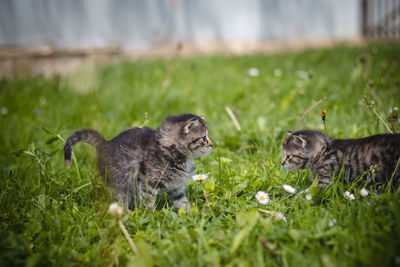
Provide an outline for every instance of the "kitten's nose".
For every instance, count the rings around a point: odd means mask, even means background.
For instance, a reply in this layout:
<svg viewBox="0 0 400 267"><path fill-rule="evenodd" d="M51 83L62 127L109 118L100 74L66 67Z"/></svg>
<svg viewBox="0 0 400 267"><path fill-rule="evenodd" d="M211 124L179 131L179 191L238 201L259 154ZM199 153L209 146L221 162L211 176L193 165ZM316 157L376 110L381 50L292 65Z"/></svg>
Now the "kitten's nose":
<svg viewBox="0 0 400 267"><path fill-rule="evenodd" d="M208 138L208 145L209 147L213 147L213 145L212 141Z"/></svg>
<svg viewBox="0 0 400 267"><path fill-rule="evenodd" d="M283 160L281 164L282 164L283 167L285 164L285 160Z"/></svg>

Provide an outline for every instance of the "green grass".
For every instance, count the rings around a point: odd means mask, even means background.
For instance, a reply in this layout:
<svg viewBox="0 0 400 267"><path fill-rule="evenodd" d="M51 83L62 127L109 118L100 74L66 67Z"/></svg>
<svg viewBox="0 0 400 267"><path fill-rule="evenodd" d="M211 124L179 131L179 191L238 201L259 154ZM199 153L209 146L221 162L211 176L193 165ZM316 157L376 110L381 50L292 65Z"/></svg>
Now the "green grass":
<svg viewBox="0 0 400 267"><path fill-rule="evenodd" d="M286 182L301 191L312 184L309 171L288 172L281 167L281 145L288 130L294 130L300 116L309 106L325 96L329 99L306 115L300 127L324 131L320 115L321 108L327 110L327 128L330 135L339 138L356 138L388 131L362 101L364 94L376 102L375 108L383 118L387 117L389 108L400 104L400 46L386 44L360 47L339 47L269 55L257 54L246 56L214 56L180 59L125 62L110 66L100 66L88 71L79 70L67 76L48 79L33 77L17 80L0 80L0 105L4 114L0 114L1 171L0 186L0 265L39 265L80 266L84 265L191 266L391 266L400 264L400 203L399 190L383 186L377 196L375 185L367 185L371 195L364 199L359 194L360 185L338 185L316 195L310 202L302 196L288 194L281 188ZM191 215L176 212L163 195L159 196L159 203L155 212L143 209L124 216L123 221L140 251L140 256L134 255L113 218L106 212L112 199L96 173L94 148L86 144L79 144L74 149L78 165L68 169L64 166L61 140L77 129L91 126L110 138L133 125L157 127L166 115L189 112L205 116L210 128L210 136L216 146L208 157L196 159L197 173L209 173L209 178L202 182L190 181L187 185L188 196L194 208ZM283 213L287 218L287 223L258 213L257 208ZM254 197L258 190L267 191L272 201L264 207ZM242 128L241 132L237 131L225 110L226 105L233 110ZM342 197L345 190L351 190L356 198L353 202ZM259 68L260 76L249 77L248 68ZM334 218L337 224L328 226Z"/></svg>

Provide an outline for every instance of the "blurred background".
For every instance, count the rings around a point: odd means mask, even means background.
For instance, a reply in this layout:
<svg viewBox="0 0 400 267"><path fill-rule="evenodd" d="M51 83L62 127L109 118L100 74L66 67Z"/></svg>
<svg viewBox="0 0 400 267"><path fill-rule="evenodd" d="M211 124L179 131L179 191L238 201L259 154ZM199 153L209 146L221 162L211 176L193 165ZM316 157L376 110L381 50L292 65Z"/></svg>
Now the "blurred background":
<svg viewBox="0 0 400 267"><path fill-rule="evenodd" d="M357 43L366 39L400 39L400 0L246 0L223 0L219 1L203 0L182 1L178 0L133 1L91 0L58 1L50 0L1 0L0 5L0 73L6 77L31 73L40 73L46 75L67 70L82 62L108 62L121 56L133 58L149 56L164 57L218 52L249 53L257 51L272 51L305 47L325 46L337 42Z"/></svg>

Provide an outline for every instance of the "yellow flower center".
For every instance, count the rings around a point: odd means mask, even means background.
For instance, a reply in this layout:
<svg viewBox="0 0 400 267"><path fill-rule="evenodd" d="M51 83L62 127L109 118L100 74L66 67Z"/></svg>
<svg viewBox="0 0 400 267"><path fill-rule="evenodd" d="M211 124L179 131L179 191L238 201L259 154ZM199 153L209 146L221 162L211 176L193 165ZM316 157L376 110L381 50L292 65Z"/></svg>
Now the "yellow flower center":
<svg viewBox="0 0 400 267"><path fill-rule="evenodd" d="M280 221L282 220L282 217L278 217L277 220Z"/></svg>
<svg viewBox="0 0 400 267"><path fill-rule="evenodd" d="M264 200L265 198L262 194L259 198L260 200Z"/></svg>
<svg viewBox="0 0 400 267"><path fill-rule="evenodd" d="M204 179L203 178L202 175L199 175L198 178L200 180Z"/></svg>

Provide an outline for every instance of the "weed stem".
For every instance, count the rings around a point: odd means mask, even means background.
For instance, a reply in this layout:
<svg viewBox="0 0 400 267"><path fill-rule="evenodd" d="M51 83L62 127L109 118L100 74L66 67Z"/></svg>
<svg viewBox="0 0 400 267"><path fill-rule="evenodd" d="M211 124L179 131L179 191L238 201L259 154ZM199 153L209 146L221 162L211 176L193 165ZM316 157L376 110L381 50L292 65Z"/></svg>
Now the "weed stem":
<svg viewBox="0 0 400 267"><path fill-rule="evenodd" d="M258 209L259 212L271 217L275 216L275 212L262 209Z"/></svg>
<svg viewBox="0 0 400 267"><path fill-rule="evenodd" d="M320 100L312 105L303 113L298 122L296 126L296 129L295 130L297 131L299 127L301 122L306 114L310 112L313 109L319 104L327 100L327 99L325 96L324 98Z"/></svg>
<svg viewBox="0 0 400 267"><path fill-rule="evenodd" d="M207 204L210 210L212 215L213 215L214 218L216 218L213 212L207 197L207 195L204 189L203 188L203 193L205 197Z"/></svg>
<svg viewBox="0 0 400 267"><path fill-rule="evenodd" d="M135 254L139 254L139 251L138 251L136 246L134 242L131 238L126 228L121 219L118 219L118 224L120 228L128 242L132 250Z"/></svg>
<svg viewBox="0 0 400 267"><path fill-rule="evenodd" d="M389 131L389 132L393 134L393 132L383 119L381 117L373 107L370 107L375 114L379 119L385 126Z"/></svg>
<svg viewBox="0 0 400 267"><path fill-rule="evenodd" d="M226 106L225 109L228 114L233 122L235 126L238 131L241 131L241 128L239 123L234 114L230 108Z"/></svg>

